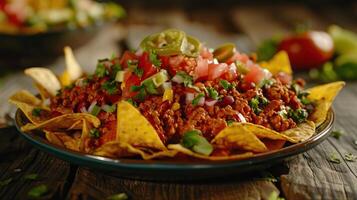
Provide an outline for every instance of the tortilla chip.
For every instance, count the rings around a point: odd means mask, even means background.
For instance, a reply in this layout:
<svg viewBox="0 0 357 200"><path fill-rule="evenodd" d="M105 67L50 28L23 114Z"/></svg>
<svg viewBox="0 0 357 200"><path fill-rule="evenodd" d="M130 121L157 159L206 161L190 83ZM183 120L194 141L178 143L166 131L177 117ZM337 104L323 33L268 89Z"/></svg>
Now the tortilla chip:
<svg viewBox="0 0 357 200"><path fill-rule="evenodd" d="M70 81L68 85L79 78L83 75L83 71L74 56L71 48L67 46L64 49L66 66L66 70L65 73L67 73ZM65 84L64 86L66 86Z"/></svg>
<svg viewBox="0 0 357 200"><path fill-rule="evenodd" d="M68 134L68 132L47 131L45 129L44 131L46 135L46 139L50 142L56 145L70 149L76 151L80 151L79 147L80 139L80 132L78 132L78 131L71 135Z"/></svg>
<svg viewBox="0 0 357 200"><path fill-rule="evenodd" d="M82 122L82 120L86 120L86 121L91 123L94 127L98 127L100 124L100 120L96 117L90 114L86 113L74 113L72 114L67 114L56 117L48 120L36 125L31 123L25 125L25 126L21 127L21 130L25 132L37 129L42 129L52 131L62 131L72 129L79 130L83 129L83 123L78 123L78 121ZM74 126L72 125L77 124Z"/></svg>
<svg viewBox="0 0 357 200"><path fill-rule="evenodd" d="M307 121L305 122L300 124L296 127L282 132L281 134L285 136L288 140L290 142L294 143L298 143L306 140L310 138L315 132L315 123L311 121Z"/></svg>
<svg viewBox="0 0 357 200"><path fill-rule="evenodd" d="M257 127L250 124L244 123L233 123L232 125L227 127L218 133L215 137L211 142L212 144L216 144L222 146L235 148L256 152L264 152L268 150L266 146L262 143L254 133L254 132L261 131L255 128Z"/></svg>
<svg viewBox="0 0 357 200"><path fill-rule="evenodd" d="M97 149L95 150L93 154L99 156L114 158L128 157L136 155L134 153L130 153L127 149L127 144L117 141L112 141L107 143L106 143Z"/></svg>
<svg viewBox="0 0 357 200"><path fill-rule="evenodd" d="M45 136L47 140L51 143L59 146L64 147L64 145L61 139L57 136L55 132L47 131L43 131L45 132Z"/></svg>
<svg viewBox="0 0 357 200"><path fill-rule="evenodd" d="M260 140L266 145L266 146L269 150L270 151L278 150L279 149L283 148L286 142L286 140L273 140L265 138Z"/></svg>
<svg viewBox="0 0 357 200"><path fill-rule="evenodd" d="M39 93L41 97L42 101L43 102L50 97L50 95L46 90L46 89L39 84L37 83L35 83L35 86Z"/></svg>
<svg viewBox="0 0 357 200"><path fill-rule="evenodd" d="M43 110L49 110L49 108L45 106L42 105L42 101L38 98L30 93L29 91L25 90L20 90L14 94L9 98L9 102L17 106L25 115L30 121L32 123L36 124L41 123L44 119L34 116L32 114L33 109L37 108L41 108Z"/></svg>
<svg viewBox="0 0 357 200"><path fill-rule="evenodd" d="M327 113L331 106L335 98L339 92L344 86L346 82L340 81L339 82L335 82L314 87L307 90L310 93L307 98L313 102L315 102L315 111L310 115L309 119L315 122L316 126L318 126L325 121L327 114Z"/></svg>
<svg viewBox="0 0 357 200"><path fill-rule="evenodd" d="M266 62L262 62L258 64L261 66L267 69L274 75L278 74L280 72L284 72L287 74L291 75L292 73L292 71L288 55L285 51L279 51L278 53L274 55L274 57L270 60Z"/></svg>
<svg viewBox="0 0 357 200"><path fill-rule="evenodd" d="M29 76L37 83L43 87L51 96L55 96L57 92L57 91L61 89L61 85L59 81L55 75L52 71L46 68L36 67L32 67L34 68L29 68L25 70L25 74Z"/></svg>
<svg viewBox="0 0 357 200"><path fill-rule="evenodd" d="M240 154L238 154L230 156L207 156L199 154L196 153L184 147L180 144L170 144L169 146L168 144L168 148L172 150L176 150L176 151L189 156L200 159L207 160L217 161L220 160L238 160L248 158L253 156L254 155L252 152L248 152Z"/></svg>
<svg viewBox="0 0 357 200"><path fill-rule="evenodd" d="M243 126L251 131L253 131L251 132L259 138L259 139L266 138L273 140L286 140L286 138L278 132L277 132L273 130L260 125L249 123L239 123L238 122L239 126Z"/></svg>
<svg viewBox="0 0 357 200"><path fill-rule="evenodd" d="M120 101L117 106L117 135L116 137L118 141L137 147L142 147L151 148L159 150L165 150L167 149L159 137L156 131L147 119L132 105L126 101Z"/></svg>

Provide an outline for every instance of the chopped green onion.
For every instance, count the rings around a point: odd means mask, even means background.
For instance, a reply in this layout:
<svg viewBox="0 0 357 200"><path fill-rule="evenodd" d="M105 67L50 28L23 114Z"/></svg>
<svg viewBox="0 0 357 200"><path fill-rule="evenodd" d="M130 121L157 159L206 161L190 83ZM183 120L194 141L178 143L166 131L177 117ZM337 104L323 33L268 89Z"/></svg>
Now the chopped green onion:
<svg viewBox="0 0 357 200"><path fill-rule="evenodd" d="M27 197L34 198L38 198L44 195L48 192L48 187L46 185L42 184L40 185L39 185L33 188L29 191L27 195L29 196Z"/></svg>
<svg viewBox="0 0 357 200"><path fill-rule="evenodd" d="M183 80L184 86L188 87L189 86L193 84L193 77L189 75L185 72L181 71L180 71L178 72L177 72L175 76L180 76Z"/></svg>
<svg viewBox="0 0 357 200"><path fill-rule="evenodd" d="M122 70L122 67L118 64L116 64L112 66L111 79L116 79L117 73Z"/></svg>
<svg viewBox="0 0 357 200"><path fill-rule="evenodd" d="M249 101L249 105L252 109L255 114L257 115L262 111L259 107L259 99L258 97L254 97L256 98L253 98Z"/></svg>
<svg viewBox="0 0 357 200"><path fill-rule="evenodd" d="M230 89L232 86L228 81L224 80L220 80L220 85L226 90Z"/></svg>
<svg viewBox="0 0 357 200"><path fill-rule="evenodd" d="M213 87L209 87L208 89L207 87L207 90L209 97L216 100L217 99L218 99L219 94Z"/></svg>
<svg viewBox="0 0 357 200"><path fill-rule="evenodd" d="M91 113L93 116L97 116L101 110L101 108L99 106L95 105L94 105L92 109Z"/></svg>
<svg viewBox="0 0 357 200"><path fill-rule="evenodd" d="M198 104L202 97L203 98L205 95L203 93L199 93L192 101L192 105L197 106L195 105L199 105Z"/></svg>
<svg viewBox="0 0 357 200"><path fill-rule="evenodd" d="M34 108L32 111L32 115L36 117L40 117L41 115L42 109L40 108Z"/></svg>
<svg viewBox="0 0 357 200"><path fill-rule="evenodd" d="M110 113L114 112L116 109L116 105L114 104L112 105L103 105L102 108L105 112Z"/></svg>
<svg viewBox="0 0 357 200"><path fill-rule="evenodd" d="M136 102L131 98L127 99L127 101L128 102L134 106L135 107L137 107L138 106Z"/></svg>
<svg viewBox="0 0 357 200"><path fill-rule="evenodd" d="M143 85L148 93L151 94L158 94L157 88L156 87L152 79L150 79L145 81L144 80Z"/></svg>
<svg viewBox="0 0 357 200"><path fill-rule="evenodd" d="M115 81L119 82L123 82L124 81L124 77L125 71L118 71L116 74Z"/></svg>
<svg viewBox="0 0 357 200"><path fill-rule="evenodd" d="M237 70L240 74L245 74L249 72L249 69L244 65L246 64L244 64L240 61L237 60L235 63Z"/></svg>
<svg viewBox="0 0 357 200"><path fill-rule="evenodd" d="M136 99L140 101L143 101L146 97L147 93L144 87L142 87L139 91L139 93L135 96L135 100Z"/></svg>
<svg viewBox="0 0 357 200"><path fill-rule="evenodd" d="M185 147L191 149L195 152L200 154L207 155L207 156L211 154L213 150L213 146L202 136L201 137L201 132L197 130L193 130L186 132L183 136L182 142L181 144Z"/></svg>
<svg viewBox="0 0 357 200"><path fill-rule="evenodd" d="M95 138L99 138L100 137L100 133L98 129L94 128L92 128L89 132L90 137Z"/></svg>

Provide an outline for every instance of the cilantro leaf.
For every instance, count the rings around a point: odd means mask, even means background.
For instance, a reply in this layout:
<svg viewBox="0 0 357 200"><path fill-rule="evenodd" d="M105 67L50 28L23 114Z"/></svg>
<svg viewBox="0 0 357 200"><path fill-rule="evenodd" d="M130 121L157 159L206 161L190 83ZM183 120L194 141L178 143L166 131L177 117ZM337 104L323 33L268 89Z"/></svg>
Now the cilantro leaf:
<svg viewBox="0 0 357 200"><path fill-rule="evenodd" d="M107 200L125 200L129 199L128 195L125 193L118 193L120 194L115 194L111 196L107 197Z"/></svg>
<svg viewBox="0 0 357 200"><path fill-rule="evenodd" d="M138 76L140 79L143 75L144 71L142 68L136 67L133 69L134 74Z"/></svg>
<svg viewBox="0 0 357 200"><path fill-rule="evenodd" d="M341 161L337 156L336 154L331 154L327 160L330 162L338 164L342 163L341 162Z"/></svg>
<svg viewBox="0 0 357 200"><path fill-rule="evenodd" d="M2 181L0 181L0 188L9 184L13 181L13 178L9 177L11 178L6 179Z"/></svg>
<svg viewBox="0 0 357 200"><path fill-rule="evenodd" d="M344 154L344 159L347 161L351 162L355 162L357 158L357 156L356 156L351 153L348 153Z"/></svg>
<svg viewBox="0 0 357 200"><path fill-rule="evenodd" d="M23 177L25 180L36 180L37 179L39 175L35 173L31 173L33 174L28 174Z"/></svg>
<svg viewBox="0 0 357 200"><path fill-rule="evenodd" d="M95 73L98 77L102 78L100 77L104 77L104 76L109 74L109 73L106 68L104 64L99 61L97 65L97 67L95 71Z"/></svg>
<svg viewBox="0 0 357 200"><path fill-rule="evenodd" d="M117 85L115 81L109 81L105 82L102 86L102 89L106 90L108 94L112 95L113 94L117 92Z"/></svg>
<svg viewBox="0 0 357 200"><path fill-rule="evenodd" d="M161 66L161 62L159 58L158 60L157 54L152 51L150 51L149 55L149 59L154 66L159 67Z"/></svg>

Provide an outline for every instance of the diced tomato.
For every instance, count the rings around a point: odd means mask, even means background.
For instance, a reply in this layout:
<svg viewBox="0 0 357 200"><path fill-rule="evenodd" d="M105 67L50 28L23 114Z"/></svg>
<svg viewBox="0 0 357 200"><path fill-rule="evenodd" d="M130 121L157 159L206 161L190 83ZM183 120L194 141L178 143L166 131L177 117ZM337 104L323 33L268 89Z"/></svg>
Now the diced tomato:
<svg viewBox="0 0 357 200"><path fill-rule="evenodd" d="M208 65L208 78L209 80L213 80L220 77L227 72L228 72L229 68L228 70L228 65L226 63L214 64L213 63Z"/></svg>
<svg viewBox="0 0 357 200"><path fill-rule="evenodd" d="M265 77L265 73L264 73L263 69L256 65L252 65L250 68L250 71L244 76L244 80L249 83L253 83L257 84L261 82Z"/></svg>
<svg viewBox="0 0 357 200"><path fill-rule="evenodd" d="M201 57L204 59L209 60L213 60L213 55L209 50L209 49L205 47L203 48L202 49L200 53Z"/></svg>
<svg viewBox="0 0 357 200"><path fill-rule="evenodd" d="M139 57L139 61L138 66L144 70L143 77L142 75L142 80L143 80L154 74L158 71L156 67L152 64L149 57L149 53L147 52L143 52L143 54Z"/></svg>
<svg viewBox="0 0 357 200"><path fill-rule="evenodd" d="M135 53L129 51L125 51L120 61L120 65L124 68L122 69L126 69L128 66L127 64L128 60L135 60L137 59L137 55L136 57Z"/></svg>
<svg viewBox="0 0 357 200"><path fill-rule="evenodd" d="M141 82L140 78L131 72L126 72L124 76L124 83L125 85L123 89L123 97L128 98L130 98L136 95L138 93L136 92L131 91L131 87L135 85L138 86L139 86Z"/></svg>
<svg viewBox="0 0 357 200"><path fill-rule="evenodd" d="M232 81L237 78L238 74L237 75L236 65L234 64L232 64L228 66L228 70L227 73L224 74L223 77L225 80Z"/></svg>
<svg viewBox="0 0 357 200"><path fill-rule="evenodd" d="M195 77L193 78L197 79L205 77L209 76L208 75L208 60L203 58L201 56L197 58L197 65L195 69Z"/></svg>

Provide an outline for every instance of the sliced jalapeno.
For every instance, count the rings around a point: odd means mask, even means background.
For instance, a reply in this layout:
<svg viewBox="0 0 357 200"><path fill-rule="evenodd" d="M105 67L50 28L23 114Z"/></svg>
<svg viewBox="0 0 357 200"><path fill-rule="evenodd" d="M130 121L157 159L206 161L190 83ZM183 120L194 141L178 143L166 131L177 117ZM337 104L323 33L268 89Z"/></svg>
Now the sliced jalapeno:
<svg viewBox="0 0 357 200"><path fill-rule="evenodd" d="M235 49L235 45L231 43L227 43L215 49L213 53L214 57L215 58L220 62L224 62L228 60L229 58L233 56L236 50Z"/></svg>
<svg viewBox="0 0 357 200"><path fill-rule="evenodd" d="M200 46L200 42L196 39L191 37L186 37L185 32L175 29L169 29L160 33L154 34L147 37L141 42L140 47L145 51L155 51L157 54L166 56L182 54L189 56L198 56Z"/></svg>

